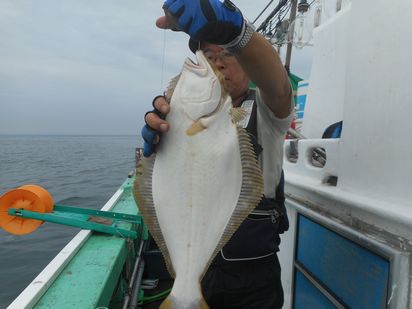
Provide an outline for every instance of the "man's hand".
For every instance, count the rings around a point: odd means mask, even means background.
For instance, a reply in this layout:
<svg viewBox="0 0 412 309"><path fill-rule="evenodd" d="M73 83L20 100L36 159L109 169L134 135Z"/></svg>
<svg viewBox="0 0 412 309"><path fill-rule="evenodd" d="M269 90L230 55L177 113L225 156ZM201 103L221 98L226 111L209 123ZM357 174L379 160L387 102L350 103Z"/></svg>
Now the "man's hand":
<svg viewBox="0 0 412 309"><path fill-rule="evenodd" d="M156 24L159 28L178 30L186 32L193 39L201 41L206 41L213 44L223 45L228 44L234 41L241 35L244 28L244 19L240 11L233 3L228 0L222 2L218 0L166 0L163 6L166 16L159 19Z"/></svg>
<svg viewBox="0 0 412 309"><path fill-rule="evenodd" d="M142 128L141 133L144 140L144 149L143 153L145 157L149 157L155 150L156 145L160 142L160 134L168 131L170 127L169 123L164 120L165 117L170 110L170 107L166 100L163 96L158 96L153 100L153 104L154 110L146 113L145 118L146 125Z"/></svg>

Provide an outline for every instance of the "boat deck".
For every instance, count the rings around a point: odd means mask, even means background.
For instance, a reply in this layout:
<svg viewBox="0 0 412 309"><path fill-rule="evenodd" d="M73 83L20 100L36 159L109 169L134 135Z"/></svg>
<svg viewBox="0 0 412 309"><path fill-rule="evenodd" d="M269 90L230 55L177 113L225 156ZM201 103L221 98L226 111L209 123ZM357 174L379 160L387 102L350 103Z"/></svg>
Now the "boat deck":
<svg viewBox="0 0 412 309"><path fill-rule="evenodd" d="M101 306L108 307L114 293L117 288L118 280L122 272L128 256L135 256L135 249L132 242L122 237L102 234L93 232L89 238L63 270L34 307L35 308L95 308ZM112 211L135 215L138 211L132 194L130 194L132 186L132 179L128 179L122 186L124 191L111 210ZM121 227L129 230L133 228L131 223L121 223Z"/></svg>

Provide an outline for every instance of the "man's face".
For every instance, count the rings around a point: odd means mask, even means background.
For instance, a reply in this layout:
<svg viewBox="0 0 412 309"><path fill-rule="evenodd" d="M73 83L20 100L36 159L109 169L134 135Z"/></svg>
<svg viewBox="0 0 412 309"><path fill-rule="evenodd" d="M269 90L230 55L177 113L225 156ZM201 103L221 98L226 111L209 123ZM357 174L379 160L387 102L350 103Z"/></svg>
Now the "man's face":
<svg viewBox="0 0 412 309"><path fill-rule="evenodd" d="M225 79L225 87L233 99L236 99L244 94L248 89L248 78L238 62L235 56L225 50L219 46L211 44L206 43L202 43L202 50L207 58L215 64L217 68L223 75Z"/></svg>

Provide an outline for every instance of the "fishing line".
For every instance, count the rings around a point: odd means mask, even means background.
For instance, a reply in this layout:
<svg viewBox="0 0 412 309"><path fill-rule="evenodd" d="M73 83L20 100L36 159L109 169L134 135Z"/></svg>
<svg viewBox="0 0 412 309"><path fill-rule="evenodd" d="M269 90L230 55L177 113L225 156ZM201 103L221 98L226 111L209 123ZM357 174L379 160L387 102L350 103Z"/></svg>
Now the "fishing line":
<svg viewBox="0 0 412 309"><path fill-rule="evenodd" d="M163 83L164 77L164 71L165 59L166 41L166 29L164 29L163 32L162 53L162 57L161 72L161 78L160 89L160 93L163 93L164 91Z"/></svg>

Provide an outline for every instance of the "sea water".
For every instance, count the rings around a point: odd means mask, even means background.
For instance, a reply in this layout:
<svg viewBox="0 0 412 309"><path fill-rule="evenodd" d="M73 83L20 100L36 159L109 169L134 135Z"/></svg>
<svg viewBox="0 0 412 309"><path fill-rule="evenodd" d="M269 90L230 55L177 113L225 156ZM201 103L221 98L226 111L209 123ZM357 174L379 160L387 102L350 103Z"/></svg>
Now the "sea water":
<svg viewBox="0 0 412 309"><path fill-rule="evenodd" d="M50 192L56 204L68 205L87 208L100 209L115 192L134 168L135 148L143 145L139 136L76 136L0 135L0 195L7 191L25 184L36 184L44 187ZM32 234L21 236L11 235L0 229L0 280L2 284L0 290L0 308L6 308L16 297L41 271L50 261L71 239L80 229L49 223L44 223Z"/></svg>

